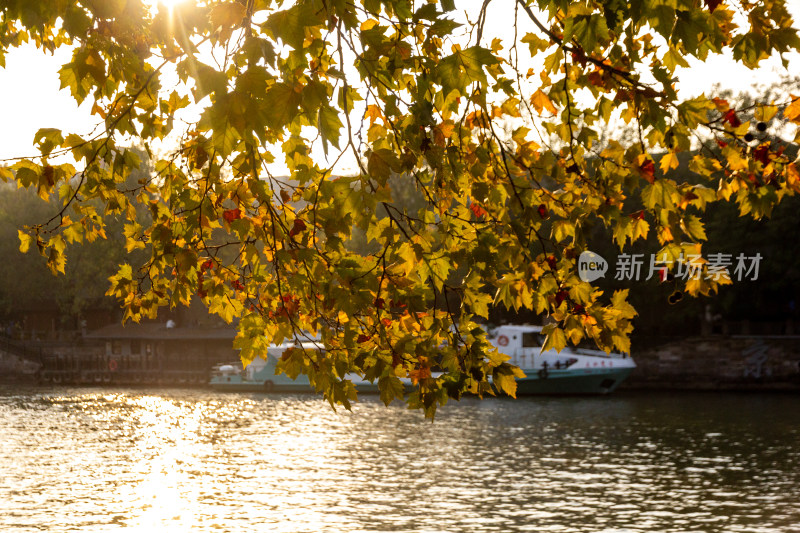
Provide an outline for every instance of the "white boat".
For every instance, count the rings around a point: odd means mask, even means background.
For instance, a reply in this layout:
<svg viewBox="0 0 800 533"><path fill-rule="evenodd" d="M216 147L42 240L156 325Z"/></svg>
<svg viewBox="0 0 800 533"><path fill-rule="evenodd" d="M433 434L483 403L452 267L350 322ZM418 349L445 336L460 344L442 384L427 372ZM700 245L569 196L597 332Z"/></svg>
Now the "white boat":
<svg viewBox="0 0 800 533"><path fill-rule="evenodd" d="M265 357L257 357L250 364L243 368L241 363L237 362L218 365L213 369L209 385L216 390L233 391L288 392L309 392L313 390L306 376L302 375L293 380L284 374L276 374L276 364L286 349L293 348L302 348L315 351L319 347L314 343L286 343L280 345L270 346Z"/></svg>
<svg viewBox="0 0 800 533"><path fill-rule="evenodd" d="M506 325L489 330L488 338L500 351L511 358L509 362L521 368L527 377L517 379L517 395L546 394L606 394L612 392L631 372L636 365L627 354L608 354L602 351L570 348L566 348L559 352L552 350L541 352L543 337L540 326L524 325ZM293 380L284 374L276 374L276 364L286 349L300 347L311 350L320 348L314 343L288 343L269 348L265 358L257 358L250 364L243 368L239 362L215 366L209 385L216 390L278 392L311 392L312 388L306 376L302 375ZM359 392L377 392L377 385L352 374L344 377L353 382ZM402 379L407 388L411 387L410 379ZM440 373L433 373L436 378Z"/></svg>
<svg viewBox="0 0 800 533"><path fill-rule="evenodd" d="M525 373L526 377L517 379L517 395L546 394L608 394L617 388L621 382L628 377L636 365L630 355L614 353L609 354L604 351L569 347L563 349L559 352L553 349L542 352L544 337L541 326L529 325L504 325L490 330L488 338L499 351L510 357L509 363L516 365Z"/></svg>

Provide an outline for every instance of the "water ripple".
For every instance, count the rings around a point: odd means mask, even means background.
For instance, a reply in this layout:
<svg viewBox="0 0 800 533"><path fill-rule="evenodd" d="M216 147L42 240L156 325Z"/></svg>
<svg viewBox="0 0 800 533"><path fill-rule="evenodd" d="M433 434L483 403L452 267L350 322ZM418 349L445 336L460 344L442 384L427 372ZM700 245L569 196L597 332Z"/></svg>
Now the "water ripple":
<svg viewBox="0 0 800 533"><path fill-rule="evenodd" d="M800 401L795 395L620 395L609 398L579 398L465 401L447 406L432 423L401 407L384 408L376 398L366 398L351 411L332 411L327 403L310 396L235 395L203 391L62 388L58 390L19 389L0 392L0 498L4 503L0 531L250 531L307 532L332 531L496 532L517 531L634 533L645 532L796 532L800 517Z"/></svg>

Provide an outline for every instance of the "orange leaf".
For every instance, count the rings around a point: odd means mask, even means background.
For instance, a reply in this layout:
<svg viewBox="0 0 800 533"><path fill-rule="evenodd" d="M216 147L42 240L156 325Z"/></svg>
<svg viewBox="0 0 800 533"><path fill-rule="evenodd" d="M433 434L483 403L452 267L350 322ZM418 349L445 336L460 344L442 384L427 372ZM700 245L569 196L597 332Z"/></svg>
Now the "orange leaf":
<svg viewBox="0 0 800 533"><path fill-rule="evenodd" d="M475 217L479 219L488 212L479 204L474 202L470 204L469 208L475 216Z"/></svg>
<svg viewBox="0 0 800 533"><path fill-rule="evenodd" d="M241 210L238 208L230 210L225 210L223 213L223 217L226 222L230 223L242 217Z"/></svg>
<svg viewBox="0 0 800 533"><path fill-rule="evenodd" d="M550 113L556 114L557 110L548 96L539 89L537 92L532 95L530 101L531 103L541 116L543 109L547 109Z"/></svg>
<svg viewBox="0 0 800 533"><path fill-rule="evenodd" d="M652 184L655 178L654 176L655 166L653 160L645 157L646 156L640 156L640 159L638 169L639 173L650 183Z"/></svg>
<svg viewBox="0 0 800 533"><path fill-rule="evenodd" d="M716 97L715 96L712 100L717 110L721 112L725 112L729 110L729 103L724 99Z"/></svg>
<svg viewBox="0 0 800 533"><path fill-rule="evenodd" d="M784 116L787 120L794 121L800 116L800 98L790 94L793 100L791 104L785 108L784 113L783 111Z"/></svg>
<svg viewBox="0 0 800 533"><path fill-rule="evenodd" d="M379 118L383 119L383 115L377 105L368 105L365 116L370 118L370 126L372 126L375 121Z"/></svg>
<svg viewBox="0 0 800 533"><path fill-rule="evenodd" d="M422 367L415 370L408 371L408 375L414 385L416 385L420 380L432 377L431 374L430 368L426 367Z"/></svg>

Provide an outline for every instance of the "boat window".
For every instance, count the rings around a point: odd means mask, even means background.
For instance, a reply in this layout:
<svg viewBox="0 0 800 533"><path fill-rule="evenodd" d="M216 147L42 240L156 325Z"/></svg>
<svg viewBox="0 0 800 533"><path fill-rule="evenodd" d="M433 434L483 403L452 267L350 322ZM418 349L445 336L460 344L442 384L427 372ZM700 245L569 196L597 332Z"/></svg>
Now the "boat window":
<svg viewBox="0 0 800 533"><path fill-rule="evenodd" d="M537 334L533 332L522 333L522 347L539 347L538 341Z"/></svg>

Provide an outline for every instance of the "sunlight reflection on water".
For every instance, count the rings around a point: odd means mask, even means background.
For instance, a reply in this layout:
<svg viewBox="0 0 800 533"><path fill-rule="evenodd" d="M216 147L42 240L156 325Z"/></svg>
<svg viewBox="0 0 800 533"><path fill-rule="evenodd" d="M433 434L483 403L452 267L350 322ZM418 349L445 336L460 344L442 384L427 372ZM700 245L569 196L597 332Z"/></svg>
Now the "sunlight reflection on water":
<svg viewBox="0 0 800 533"><path fill-rule="evenodd" d="M800 397L784 395L618 395L613 397L464 401L446 406L432 423L400 407L385 408L376 398L365 398L352 412L332 411L326 402L310 396L242 395L183 390L63 389L49 391L21 388L0 393L0 501L5 502L0 518L1 531L105 531L124 528L135 531L451 531L758 532L797 531L800 513Z"/></svg>

